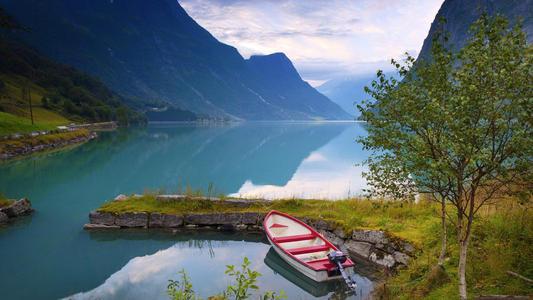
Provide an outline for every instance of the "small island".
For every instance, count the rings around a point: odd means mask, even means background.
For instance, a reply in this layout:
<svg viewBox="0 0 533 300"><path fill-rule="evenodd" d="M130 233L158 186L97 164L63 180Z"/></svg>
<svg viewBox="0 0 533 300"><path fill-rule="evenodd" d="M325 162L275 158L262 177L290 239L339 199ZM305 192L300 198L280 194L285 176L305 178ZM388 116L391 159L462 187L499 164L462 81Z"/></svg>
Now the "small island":
<svg viewBox="0 0 533 300"><path fill-rule="evenodd" d="M19 217L31 214L34 210L31 206L31 202L26 197L18 200L0 199L0 225L4 224Z"/></svg>

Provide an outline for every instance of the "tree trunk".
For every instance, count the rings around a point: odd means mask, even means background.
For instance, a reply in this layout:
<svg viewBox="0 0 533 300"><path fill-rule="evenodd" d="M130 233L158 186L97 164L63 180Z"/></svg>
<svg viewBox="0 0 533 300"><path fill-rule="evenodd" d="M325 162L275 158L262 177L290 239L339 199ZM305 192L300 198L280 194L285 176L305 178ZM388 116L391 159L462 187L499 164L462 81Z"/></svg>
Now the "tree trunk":
<svg viewBox="0 0 533 300"><path fill-rule="evenodd" d="M469 241L469 235L470 234L466 233L464 239L460 242L460 255L458 272L459 280L459 295L461 300L467 300L467 295L466 272L467 250L467 249Z"/></svg>
<svg viewBox="0 0 533 300"><path fill-rule="evenodd" d="M446 204L444 199L442 199L441 206L442 204L441 211L442 232L442 245L438 261L438 264L441 265L443 264L445 254L447 245L447 234L446 219L446 215L445 211L446 207Z"/></svg>

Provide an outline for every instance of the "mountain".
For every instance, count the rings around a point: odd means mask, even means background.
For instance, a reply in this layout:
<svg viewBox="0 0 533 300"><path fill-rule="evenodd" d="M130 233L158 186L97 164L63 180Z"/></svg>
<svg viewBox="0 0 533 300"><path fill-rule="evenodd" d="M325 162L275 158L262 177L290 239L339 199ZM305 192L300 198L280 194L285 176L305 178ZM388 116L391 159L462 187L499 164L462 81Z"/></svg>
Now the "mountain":
<svg viewBox="0 0 533 300"><path fill-rule="evenodd" d="M372 100L371 96L365 92L364 87L366 86L370 87L373 80L377 79L376 74L364 74L355 76L335 79L330 80L317 87L317 90L339 105L342 108L357 118L361 115L356 105L360 105L363 100ZM391 72L392 73L385 73L386 76L398 77L397 75Z"/></svg>
<svg viewBox="0 0 533 300"><path fill-rule="evenodd" d="M18 34L9 38L22 39L44 55L87 72L98 77L113 90L117 92L133 106L143 109L172 105L180 109L193 111L199 114L240 119L344 119L349 117L342 109L323 96L307 87L296 72L291 72L291 86L279 85L279 78L271 78L263 76L262 70L258 70L253 58L246 62L235 48L218 41L207 31L196 23L175 0L0 0L0 5L15 16L19 21L32 29L32 34ZM279 87L286 90L269 91L267 86ZM284 68L289 64L285 61L275 65ZM284 69L276 70L272 69L270 73L281 73ZM267 55L266 60L273 58Z"/></svg>
<svg viewBox="0 0 533 300"><path fill-rule="evenodd" d="M302 114L301 118L308 116L320 117L328 119L335 119L338 117L345 119L354 119L350 115L340 109L338 105L330 101L327 97L320 93L306 82L302 80L300 76L287 56L282 53L274 53L274 54L262 56L256 55L245 61L259 81L258 89L262 87L262 99L274 106L283 107L290 110L299 112Z"/></svg>
<svg viewBox="0 0 533 300"><path fill-rule="evenodd" d="M118 119L122 123L141 123L146 121L144 116L126 107L119 98L115 95L100 81L72 67L64 65L41 56L22 45L0 38L0 110L18 116L29 119L28 99L31 99L33 105L32 114L36 120L46 123L63 123L71 121L86 122L104 122ZM31 98L27 96L31 91Z"/></svg>
<svg viewBox="0 0 533 300"><path fill-rule="evenodd" d="M376 77L375 73L374 74L363 75L338 79L333 79L328 81L317 87L317 90L329 98L350 114L356 117L360 115L357 105L361 104L362 100L367 100L371 97L364 91L364 86L369 86Z"/></svg>
<svg viewBox="0 0 533 300"><path fill-rule="evenodd" d="M421 51L418 58L428 58L431 51L433 37L437 29L440 17L447 18L447 24L444 25L444 29L450 33L449 43L453 44L458 49L462 48L466 43L468 36L468 31L475 20L479 18L480 14L479 6L486 9L489 14L502 13L506 16L513 25L516 21L516 17L523 18L523 30L527 33L526 38L530 45L533 41L533 0L478 0L474 1L470 0L445 0L431 25L428 35L424 41Z"/></svg>

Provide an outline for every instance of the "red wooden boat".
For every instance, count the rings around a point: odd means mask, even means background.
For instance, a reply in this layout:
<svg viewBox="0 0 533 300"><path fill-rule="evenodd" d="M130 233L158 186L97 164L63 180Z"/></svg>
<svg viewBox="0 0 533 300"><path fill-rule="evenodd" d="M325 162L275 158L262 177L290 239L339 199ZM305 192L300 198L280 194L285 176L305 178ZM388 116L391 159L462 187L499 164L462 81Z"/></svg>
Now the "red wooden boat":
<svg viewBox="0 0 533 300"><path fill-rule="evenodd" d="M342 254L339 249L317 232L306 224L295 218L286 214L272 210L265 218L263 224L267 237L273 248L284 260L306 276L318 282L342 278L343 276L339 267L330 257L333 252ZM341 262L343 268L348 276L354 272L354 264L348 257L346 260Z"/></svg>

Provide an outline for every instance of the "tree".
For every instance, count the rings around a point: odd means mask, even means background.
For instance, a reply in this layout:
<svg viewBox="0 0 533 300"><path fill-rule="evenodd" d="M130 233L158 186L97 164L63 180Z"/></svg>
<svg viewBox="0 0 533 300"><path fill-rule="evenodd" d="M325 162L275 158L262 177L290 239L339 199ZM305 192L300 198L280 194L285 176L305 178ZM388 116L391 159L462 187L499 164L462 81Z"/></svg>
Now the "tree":
<svg viewBox="0 0 533 300"><path fill-rule="evenodd" d="M507 186L531 171L533 152L533 134L530 111L533 105L532 62L531 49L527 45L520 21L509 30L507 18L500 15L489 17L485 12L470 29L470 37L463 49L458 52L451 51L444 45L444 41L435 40L431 60L427 62L415 62L414 58L408 57L403 66L392 60L403 80L388 78L380 71L371 88L365 88L377 101L363 103L364 107L359 107L367 124L368 135L359 139L365 148L373 153L367 161L369 172L365 175L375 194L402 197L416 193L431 193L441 200L443 212L456 229L460 251L458 273L460 298L467 299L466 272L467 251L474 218L481 207L494 200L496 195ZM453 209L453 214L448 212L444 201L448 201Z"/></svg>

